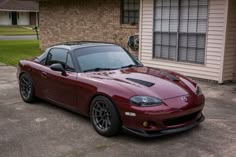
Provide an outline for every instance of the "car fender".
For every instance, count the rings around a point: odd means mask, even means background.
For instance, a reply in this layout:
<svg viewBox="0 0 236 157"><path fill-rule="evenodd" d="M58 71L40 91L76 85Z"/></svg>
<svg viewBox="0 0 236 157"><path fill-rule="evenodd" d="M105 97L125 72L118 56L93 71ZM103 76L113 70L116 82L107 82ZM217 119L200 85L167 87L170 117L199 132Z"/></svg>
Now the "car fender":
<svg viewBox="0 0 236 157"><path fill-rule="evenodd" d="M111 80L100 80L86 77L80 74L78 74L78 86L77 91L78 99L78 103L80 106L80 113L87 116L89 115L89 108L92 101L96 96L104 96L111 100L114 104L115 105L117 105L122 102L123 103L127 103L130 101L126 98L129 97L131 97L136 94L134 93L130 90ZM85 91L82 89L88 89ZM79 92L82 91L83 90L83 92Z"/></svg>

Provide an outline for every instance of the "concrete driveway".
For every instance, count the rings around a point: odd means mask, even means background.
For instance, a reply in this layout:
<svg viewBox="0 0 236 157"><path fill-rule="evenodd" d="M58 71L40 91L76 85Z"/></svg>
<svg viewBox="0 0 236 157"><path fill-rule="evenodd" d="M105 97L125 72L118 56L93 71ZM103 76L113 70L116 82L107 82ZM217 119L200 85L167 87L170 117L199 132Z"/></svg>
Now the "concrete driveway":
<svg viewBox="0 0 236 157"><path fill-rule="evenodd" d="M39 102L32 105L24 103L19 96L17 80L16 79L16 70L14 67L0 66L0 157L88 157L104 157L109 156L120 157L159 157L222 157L235 157L236 151L236 84L219 85L201 82L200 84L206 96L206 106L204 112L206 119L201 125L189 131L183 133L152 139L145 139L139 138L125 134L122 134L116 137L108 138L103 137L97 134L92 127L88 119L64 109L45 102Z"/></svg>

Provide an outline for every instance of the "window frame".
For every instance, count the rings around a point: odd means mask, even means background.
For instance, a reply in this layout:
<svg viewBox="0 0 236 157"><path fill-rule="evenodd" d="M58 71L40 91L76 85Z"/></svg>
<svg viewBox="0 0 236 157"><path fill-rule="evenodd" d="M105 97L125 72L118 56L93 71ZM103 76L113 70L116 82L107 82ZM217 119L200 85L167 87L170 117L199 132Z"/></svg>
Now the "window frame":
<svg viewBox="0 0 236 157"><path fill-rule="evenodd" d="M125 25L137 26L139 25L140 15L140 1L138 1L137 5L139 6L137 10L131 10L129 9L125 10L124 6L125 4L125 0L121 0L120 3L120 24ZM128 16L128 20L127 24L125 21L124 23L124 20L126 16L124 15L125 13L125 11L134 12L134 16L132 17L131 18L129 14ZM130 17L131 19L134 18L134 22L132 22L134 23L130 22ZM138 16L136 17L135 14L136 11L138 12ZM137 24L135 21L135 18L137 18L138 18ZM134 5L136 4L134 1Z"/></svg>
<svg viewBox="0 0 236 157"><path fill-rule="evenodd" d="M171 62L180 63L190 64L201 65L205 65L206 63L207 45L208 32L209 22L209 10L210 2L209 0L205 0L207 1L207 9L206 22L207 26L206 31L205 33L192 32L180 32L180 25L181 17L180 19L181 6L180 4L182 0L178 0L178 18L177 20L178 24L178 28L176 32L163 32L165 33L175 33L177 37L176 45L175 50L175 59L160 57L155 56L155 45L156 47L155 40L155 33L156 33L159 31L155 31L156 25L155 27L156 7L157 0L153 0L153 22L152 43L153 41L152 48L152 57L153 59L164 60ZM197 36L200 34L204 34L205 36L204 54L204 58L203 62L197 62L197 60L195 57L195 61L188 61L187 59L184 61L179 58L179 44L180 46L179 40L180 34L183 34L186 33L187 35L188 36L192 34L196 35ZM202 6L198 4L198 13L199 13L199 6ZM188 19L186 20L189 20L189 11L188 14ZM198 17L196 20L200 20ZM165 0L162 0L162 4L163 2ZM200 0L198 0L198 3L199 3ZM162 32L163 31L160 31L161 34ZM196 44L196 48L197 50L197 46ZM186 49L186 53L188 53L187 51ZM186 47L187 49L189 48L187 47ZM171 3L171 0L170 1ZM188 31L188 28L187 29ZM162 43L162 40L161 41ZM197 41L196 42L197 44Z"/></svg>

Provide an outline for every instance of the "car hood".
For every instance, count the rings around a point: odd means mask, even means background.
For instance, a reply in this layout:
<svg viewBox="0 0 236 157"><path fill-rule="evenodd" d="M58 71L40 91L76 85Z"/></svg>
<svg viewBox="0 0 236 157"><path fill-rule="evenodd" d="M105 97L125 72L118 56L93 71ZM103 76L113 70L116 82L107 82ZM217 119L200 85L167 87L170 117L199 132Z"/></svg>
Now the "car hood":
<svg viewBox="0 0 236 157"><path fill-rule="evenodd" d="M196 84L187 78L179 74L170 71L159 69L147 67L138 67L134 68L127 68L118 70L106 71L94 72L86 73L87 77L89 77L103 82L119 84L121 86L125 87L125 89L130 90L135 95L147 96L151 96L156 97L163 100L181 96L194 94L193 90L194 91Z"/></svg>

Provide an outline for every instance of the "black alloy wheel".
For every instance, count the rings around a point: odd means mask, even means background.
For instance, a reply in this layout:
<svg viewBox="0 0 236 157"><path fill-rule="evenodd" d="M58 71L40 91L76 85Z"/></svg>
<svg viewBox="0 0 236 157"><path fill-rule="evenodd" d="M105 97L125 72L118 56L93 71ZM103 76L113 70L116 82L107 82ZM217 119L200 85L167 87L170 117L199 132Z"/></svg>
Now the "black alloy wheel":
<svg viewBox="0 0 236 157"><path fill-rule="evenodd" d="M121 122L119 116L119 115L113 103L107 98L102 96L97 96L92 102L92 103L90 107L90 115L91 121L96 131L100 134L107 137L113 136L118 134L120 130L121 126Z"/></svg>
<svg viewBox="0 0 236 157"><path fill-rule="evenodd" d="M35 99L34 93L34 89L33 82L29 74L25 73L21 75L19 80L19 84L20 92L22 99L26 102L30 103L34 101Z"/></svg>

